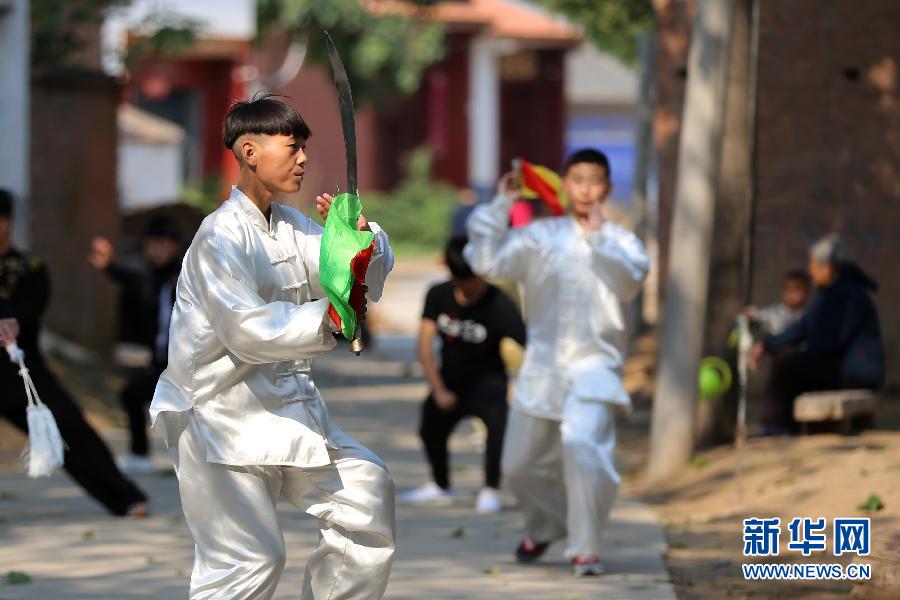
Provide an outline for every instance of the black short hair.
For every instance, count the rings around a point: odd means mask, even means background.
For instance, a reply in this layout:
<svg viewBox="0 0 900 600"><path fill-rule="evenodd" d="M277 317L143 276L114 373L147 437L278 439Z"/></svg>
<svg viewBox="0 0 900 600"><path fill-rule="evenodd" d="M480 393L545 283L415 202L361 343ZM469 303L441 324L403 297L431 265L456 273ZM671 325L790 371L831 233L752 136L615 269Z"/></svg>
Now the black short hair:
<svg viewBox="0 0 900 600"><path fill-rule="evenodd" d="M598 165L604 169L608 179L610 179L612 174L609 160L605 153L599 150L592 148L583 148L576 151L569 156L565 162L563 170L564 175L573 165L581 163L589 163Z"/></svg>
<svg viewBox="0 0 900 600"><path fill-rule="evenodd" d="M8 190L0 187L0 218L12 219L13 207L13 194Z"/></svg>
<svg viewBox="0 0 900 600"><path fill-rule="evenodd" d="M449 239L445 248L445 261L450 272L453 278L458 279L466 279L476 276L463 256L463 249L468 241L466 237L462 236L457 236Z"/></svg>
<svg viewBox="0 0 900 600"><path fill-rule="evenodd" d="M142 232L142 239L153 238L161 238L179 242L181 238L181 232L177 222L170 217L163 215L159 215L150 219L145 225Z"/></svg>
<svg viewBox="0 0 900 600"><path fill-rule="evenodd" d="M806 287L811 287L812 283L811 278L807 270L799 268L795 268L786 272L784 278L785 281L795 281L802 284Z"/></svg>
<svg viewBox="0 0 900 600"><path fill-rule="evenodd" d="M250 100L233 102L225 117L223 128L223 141L226 148L232 149L236 141L244 134L271 135L287 135L299 139L308 139L311 135L311 130L298 112L281 100L282 95L270 93L258 93Z"/></svg>

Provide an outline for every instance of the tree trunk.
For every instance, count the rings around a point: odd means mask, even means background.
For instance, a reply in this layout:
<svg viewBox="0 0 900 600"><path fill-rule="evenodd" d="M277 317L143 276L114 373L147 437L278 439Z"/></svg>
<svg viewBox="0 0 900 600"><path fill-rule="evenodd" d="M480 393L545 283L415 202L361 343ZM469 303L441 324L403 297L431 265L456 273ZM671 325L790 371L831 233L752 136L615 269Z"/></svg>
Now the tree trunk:
<svg viewBox="0 0 900 600"><path fill-rule="evenodd" d="M745 282L744 259L750 216L747 190L751 189L751 155L752 139L749 90L751 73L750 56L752 0L736 0L731 39L719 174L714 222L708 297L710 301L706 309L704 355L717 355L730 362L736 379L736 348L728 348L726 342L735 325L735 317L743 307ZM722 397L699 402L694 440L701 446L730 442L734 437L737 407L737 384Z"/></svg>
<svg viewBox="0 0 900 600"><path fill-rule="evenodd" d="M735 0L700 0L698 4L692 32L684 110L679 143L678 177L672 226L660 356L660 367L652 418L649 476L651 482L659 482L679 472L689 462L694 444L694 422L698 383L698 369L703 347L711 250L722 135L731 32Z"/></svg>

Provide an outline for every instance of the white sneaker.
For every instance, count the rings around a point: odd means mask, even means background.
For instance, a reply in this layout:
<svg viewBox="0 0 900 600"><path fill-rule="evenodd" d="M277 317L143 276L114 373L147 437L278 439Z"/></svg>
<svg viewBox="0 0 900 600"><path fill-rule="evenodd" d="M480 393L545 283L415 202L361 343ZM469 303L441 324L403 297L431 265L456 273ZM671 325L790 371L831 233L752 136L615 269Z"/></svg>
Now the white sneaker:
<svg viewBox="0 0 900 600"><path fill-rule="evenodd" d="M572 560L573 566L573 572L576 577L595 576L599 576L604 573L604 569L599 557L595 556L577 556Z"/></svg>
<svg viewBox="0 0 900 600"><path fill-rule="evenodd" d="M445 490L433 482L429 482L399 495L401 502L408 504L449 504L455 499L455 495L452 490Z"/></svg>
<svg viewBox="0 0 900 600"><path fill-rule="evenodd" d="M117 461L118 468L124 473L134 475L144 475L154 473L156 470L152 460L146 456L141 456L128 453L120 457Z"/></svg>
<svg viewBox="0 0 900 600"><path fill-rule="evenodd" d="M484 487L478 493L476 501L476 511L481 514L492 513L496 513L501 511L503 507L502 499L498 490L494 488Z"/></svg>

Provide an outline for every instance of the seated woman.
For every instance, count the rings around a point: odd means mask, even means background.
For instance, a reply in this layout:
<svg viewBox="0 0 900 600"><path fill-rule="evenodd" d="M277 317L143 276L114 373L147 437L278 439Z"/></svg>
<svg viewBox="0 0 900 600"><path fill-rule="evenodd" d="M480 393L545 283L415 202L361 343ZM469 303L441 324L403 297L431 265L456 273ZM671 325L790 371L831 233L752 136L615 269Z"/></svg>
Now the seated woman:
<svg viewBox="0 0 900 600"><path fill-rule="evenodd" d="M773 425L780 428L780 432L797 430L793 416L793 400L804 392L837 389L875 389L882 385L885 375L884 353L877 311L869 293L877 290L877 283L859 268L846 245L835 233L812 245L808 269L817 291L802 318L779 334L769 336L755 345L751 359L751 366L756 366L764 353L779 354L774 361L769 391L780 411ZM787 347L796 349L783 352Z"/></svg>

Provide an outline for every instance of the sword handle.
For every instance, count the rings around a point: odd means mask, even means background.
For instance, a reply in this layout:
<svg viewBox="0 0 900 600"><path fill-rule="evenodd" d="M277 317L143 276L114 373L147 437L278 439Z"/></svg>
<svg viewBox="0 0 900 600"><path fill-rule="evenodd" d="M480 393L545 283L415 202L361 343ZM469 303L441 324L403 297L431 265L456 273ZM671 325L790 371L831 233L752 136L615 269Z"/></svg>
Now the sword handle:
<svg viewBox="0 0 900 600"><path fill-rule="evenodd" d="M350 351L354 353L357 356L359 356L363 349L363 345L361 335L361 328L359 324L357 324L355 330L353 338L350 344Z"/></svg>
<svg viewBox="0 0 900 600"><path fill-rule="evenodd" d="M12 362L21 362L24 358L24 352L19 348L15 342L10 343L5 345L5 349L9 357Z"/></svg>

